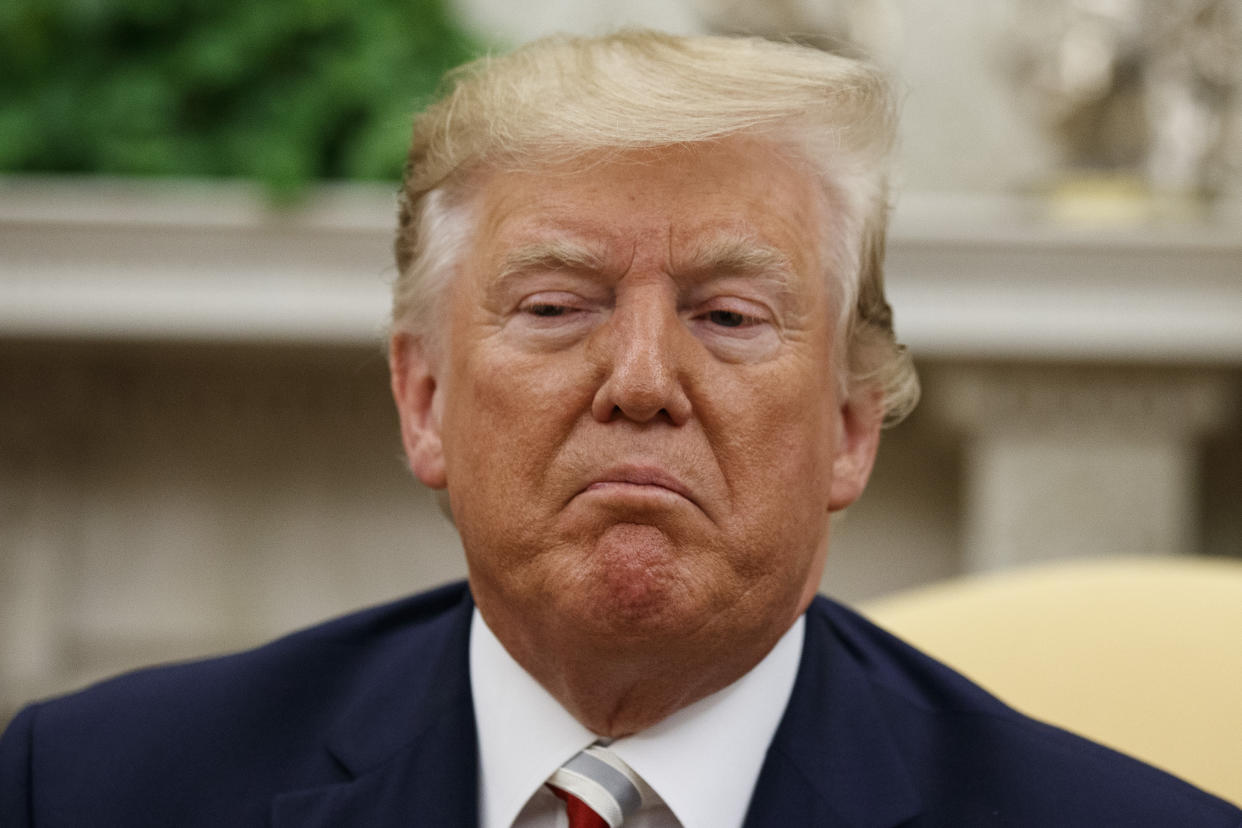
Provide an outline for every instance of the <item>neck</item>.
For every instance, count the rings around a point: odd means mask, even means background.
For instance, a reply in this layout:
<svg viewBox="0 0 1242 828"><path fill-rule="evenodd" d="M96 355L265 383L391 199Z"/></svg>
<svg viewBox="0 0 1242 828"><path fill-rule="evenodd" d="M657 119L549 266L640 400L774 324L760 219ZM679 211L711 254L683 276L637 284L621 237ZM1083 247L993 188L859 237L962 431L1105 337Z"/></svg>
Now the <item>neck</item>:
<svg viewBox="0 0 1242 828"><path fill-rule="evenodd" d="M598 736L615 739L643 731L682 709L728 686L756 666L779 640L784 628L743 648L734 637L715 639L705 631L672 640L631 642L593 641L575 629L546 631L538 635L483 612L489 628L513 658L585 727Z"/></svg>

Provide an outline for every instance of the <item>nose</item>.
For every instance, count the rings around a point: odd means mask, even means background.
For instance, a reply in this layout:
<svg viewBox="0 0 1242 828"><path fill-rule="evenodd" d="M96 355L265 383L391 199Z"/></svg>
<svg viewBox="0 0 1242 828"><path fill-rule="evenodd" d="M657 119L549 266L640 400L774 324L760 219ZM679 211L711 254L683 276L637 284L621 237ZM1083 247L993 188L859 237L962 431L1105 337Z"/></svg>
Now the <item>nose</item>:
<svg viewBox="0 0 1242 828"><path fill-rule="evenodd" d="M684 385L688 343L687 334L677 313L675 297L657 285L649 285L619 297L609 320L600 332L597 356L607 372L593 399L592 414L600 423L623 418L639 423L663 420L679 426L687 422L691 414L691 404Z"/></svg>

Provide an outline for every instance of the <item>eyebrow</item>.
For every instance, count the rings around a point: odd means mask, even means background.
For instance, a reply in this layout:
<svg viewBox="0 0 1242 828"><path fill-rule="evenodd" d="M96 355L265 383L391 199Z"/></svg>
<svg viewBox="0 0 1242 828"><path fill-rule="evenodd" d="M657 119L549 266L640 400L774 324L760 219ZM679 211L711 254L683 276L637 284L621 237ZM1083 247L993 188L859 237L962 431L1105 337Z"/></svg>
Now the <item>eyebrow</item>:
<svg viewBox="0 0 1242 828"><path fill-rule="evenodd" d="M715 275L758 276L786 280L794 275L793 263L789 255L777 248L766 245L742 235L725 235L711 238L696 248L678 265L677 270L690 274L706 276Z"/></svg>
<svg viewBox="0 0 1242 828"><path fill-rule="evenodd" d="M723 276L741 277L766 282L782 294L792 293L796 274L791 256L778 248L767 245L741 234L723 234L705 240L674 264L674 272L697 282ZM495 284L503 284L514 276L540 271L594 273L605 273L609 268L605 255L592 247L576 240L563 238L534 242L518 246L505 253L496 271Z"/></svg>
<svg viewBox="0 0 1242 828"><path fill-rule="evenodd" d="M503 281L515 275L531 271L563 271L598 272L606 269L605 260L602 255L584 244L569 240L560 239L548 241L542 241L520 246L506 252L497 270L497 281Z"/></svg>
<svg viewBox="0 0 1242 828"><path fill-rule="evenodd" d="M707 239L690 252L677 266L677 270L694 282L706 282L716 278L739 277L762 287L792 307L799 304L798 281L797 273L791 256L782 250L741 234L726 234Z"/></svg>

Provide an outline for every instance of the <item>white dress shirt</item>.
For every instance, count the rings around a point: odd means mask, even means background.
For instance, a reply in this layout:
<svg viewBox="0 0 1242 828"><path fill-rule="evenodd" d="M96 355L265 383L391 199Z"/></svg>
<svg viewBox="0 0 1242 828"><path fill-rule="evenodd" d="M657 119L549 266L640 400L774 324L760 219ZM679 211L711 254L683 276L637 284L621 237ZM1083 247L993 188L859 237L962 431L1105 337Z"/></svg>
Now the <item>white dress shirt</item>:
<svg viewBox="0 0 1242 828"><path fill-rule="evenodd" d="M625 828L740 828L768 747L786 707L795 680L803 644L805 621L801 616L756 667L729 686L681 710L645 731L614 741L608 746L645 781L643 808L625 821ZM471 682L479 742L479 808L481 828L566 828L564 805L543 784L560 765L599 738L576 720L513 659L474 610L470 641Z"/></svg>

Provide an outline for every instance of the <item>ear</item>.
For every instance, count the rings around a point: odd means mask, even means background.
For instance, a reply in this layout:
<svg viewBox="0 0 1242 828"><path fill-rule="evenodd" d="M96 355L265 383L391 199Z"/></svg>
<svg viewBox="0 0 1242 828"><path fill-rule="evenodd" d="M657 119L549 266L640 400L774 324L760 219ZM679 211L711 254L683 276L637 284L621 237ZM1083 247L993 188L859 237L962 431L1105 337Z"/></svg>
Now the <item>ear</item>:
<svg viewBox="0 0 1242 828"><path fill-rule="evenodd" d="M389 357L391 387L399 416L402 440L411 470L424 484L432 488L441 489L446 486L446 474L441 435L440 408L440 387L436 374L436 366L422 339L405 333L395 333L390 340Z"/></svg>
<svg viewBox="0 0 1242 828"><path fill-rule="evenodd" d="M857 390L843 401L838 412L838 436L828 508L830 512L847 508L861 495L869 478L878 449L883 418L883 394L878 388L865 388Z"/></svg>

